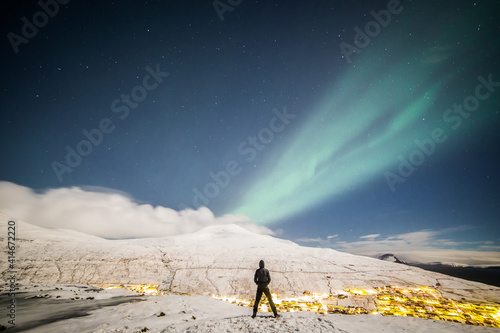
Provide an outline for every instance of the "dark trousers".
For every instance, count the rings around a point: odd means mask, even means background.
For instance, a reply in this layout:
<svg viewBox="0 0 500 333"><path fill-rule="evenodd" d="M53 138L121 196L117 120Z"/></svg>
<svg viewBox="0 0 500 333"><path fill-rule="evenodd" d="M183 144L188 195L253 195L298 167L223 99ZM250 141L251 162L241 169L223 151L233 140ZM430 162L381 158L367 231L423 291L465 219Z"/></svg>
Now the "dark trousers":
<svg viewBox="0 0 500 333"><path fill-rule="evenodd" d="M267 288L267 284L264 284L260 285L259 283L257 290L256 297L253 310L255 315L255 313L257 313L259 304L263 293L264 293L267 298L272 310L275 316L277 312L268 287Z"/></svg>

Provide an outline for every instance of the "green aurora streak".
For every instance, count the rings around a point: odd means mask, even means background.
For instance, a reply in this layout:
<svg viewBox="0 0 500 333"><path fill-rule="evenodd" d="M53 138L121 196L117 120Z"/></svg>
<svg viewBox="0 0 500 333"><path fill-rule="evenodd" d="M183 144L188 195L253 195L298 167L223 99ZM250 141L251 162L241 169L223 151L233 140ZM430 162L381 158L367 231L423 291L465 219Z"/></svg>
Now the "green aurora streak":
<svg viewBox="0 0 500 333"><path fill-rule="evenodd" d="M398 156L408 157L409 153L416 148L415 140L429 139L433 129L446 125L440 122L444 109L435 106L447 86L457 75L450 60L451 54L466 54L480 50L481 40L472 38L460 38L456 36L467 36L466 31L475 31L474 24L457 15L452 25L450 21L439 23L427 32L427 41L424 37L420 42L406 38L409 32L421 24L418 20L408 25L408 30L393 30L383 37L378 37L375 43L355 56L353 63L327 92L326 97L313 108L307 118L297 116L294 122L303 122L278 156L270 156L267 164L263 165L237 206L232 209L233 213L246 215L258 224L270 224L309 210L326 202L330 202L371 181L384 178L384 171L395 171L399 163ZM397 50L395 57L388 58L387 47ZM430 116L439 121L428 123L422 119ZM449 44L452 40L454 45L459 45L459 50ZM481 61L478 57L468 63Z"/></svg>
<svg viewBox="0 0 500 333"><path fill-rule="evenodd" d="M331 96L322 101L282 153L278 160L268 164L244 196L242 202L233 212L249 216L257 223L269 223L286 218L330 200L356 187L377 177L383 178L383 172L393 168L397 162L397 155L408 153L416 147L414 140L429 138L430 131L420 124L425 113L431 108L440 88L446 80L429 85L428 69L416 68L403 62L381 75L381 70L361 71L353 67L344 80L340 80L342 88L332 89ZM427 91L417 93L414 87L427 87ZM376 82L366 82L373 78L377 78Z"/></svg>

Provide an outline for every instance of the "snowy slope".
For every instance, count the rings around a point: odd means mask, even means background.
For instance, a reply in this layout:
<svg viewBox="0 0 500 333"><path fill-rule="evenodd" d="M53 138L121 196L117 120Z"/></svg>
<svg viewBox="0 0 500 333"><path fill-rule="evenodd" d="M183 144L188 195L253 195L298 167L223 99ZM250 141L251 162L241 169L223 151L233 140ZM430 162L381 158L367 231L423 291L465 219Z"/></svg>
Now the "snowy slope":
<svg viewBox="0 0 500 333"><path fill-rule="evenodd" d="M203 296L216 295L236 296L250 298L254 296L253 274L260 259L264 259L272 275L271 291L285 297L303 294L304 291L327 293L336 293L347 287L372 287L392 285L405 286L436 286L447 297L458 299L463 298L476 302L500 302L500 288L450 277L413 267L340 252L330 249L302 247L292 242L254 233L235 225L211 226L194 233L169 237L123 240L108 240L68 230L51 230L34 226L17 220L17 254L18 282L22 284L39 283L51 284L62 283L81 283L94 285L115 284L159 284L160 288L168 292ZM7 278L6 253L0 259L0 277L4 282ZM0 235L1 250L6 252L6 231ZM7 219L0 215L0 230L7 230Z"/></svg>

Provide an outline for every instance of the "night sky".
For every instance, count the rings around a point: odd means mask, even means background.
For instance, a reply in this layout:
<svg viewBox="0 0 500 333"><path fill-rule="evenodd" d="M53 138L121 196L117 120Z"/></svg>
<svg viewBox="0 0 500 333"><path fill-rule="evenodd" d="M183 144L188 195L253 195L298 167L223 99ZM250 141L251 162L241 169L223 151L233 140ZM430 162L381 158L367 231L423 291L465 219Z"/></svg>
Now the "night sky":
<svg viewBox="0 0 500 333"><path fill-rule="evenodd" d="M40 4L33 1L2 1L1 85L0 180L28 188L41 195L51 189L78 187L87 191L122 193L135 202L179 210L207 206L215 215L240 214L275 231L276 235L309 246L325 246L356 253L410 251L488 251L500 261L500 180L498 163L500 152L500 43L500 1L174 1L66 1L42 0Z"/></svg>

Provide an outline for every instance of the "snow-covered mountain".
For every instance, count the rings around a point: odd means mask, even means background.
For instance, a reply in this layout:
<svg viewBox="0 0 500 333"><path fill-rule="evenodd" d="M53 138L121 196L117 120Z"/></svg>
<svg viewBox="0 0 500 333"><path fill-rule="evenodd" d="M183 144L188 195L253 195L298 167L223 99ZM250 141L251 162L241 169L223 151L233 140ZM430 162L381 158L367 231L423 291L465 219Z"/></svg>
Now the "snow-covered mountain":
<svg viewBox="0 0 500 333"><path fill-rule="evenodd" d="M336 293L348 287L374 287L391 285L404 286L437 286L444 296L457 299L464 298L471 301L500 303L500 288L447 276L418 268L340 252L331 249L303 247L290 241L254 233L235 225L211 226L190 234L169 237L121 240L108 240L68 230L57 230L41 228L21 221L16 221L16 255L17 281L22 284L43 283L49 284L78 283L95 285L114 284L158 284L163 291L194 295L231 295L249 298L254 297L255 289L253 275L259 261L263 258L272 275L271 291L284 296L301 295L305 292ZM6 260L6 231L0 235L3 252L0 262L0 276L3 282L8 279L8 264ZM7 219L0 215L0 229L7 231Z"/></svg>

